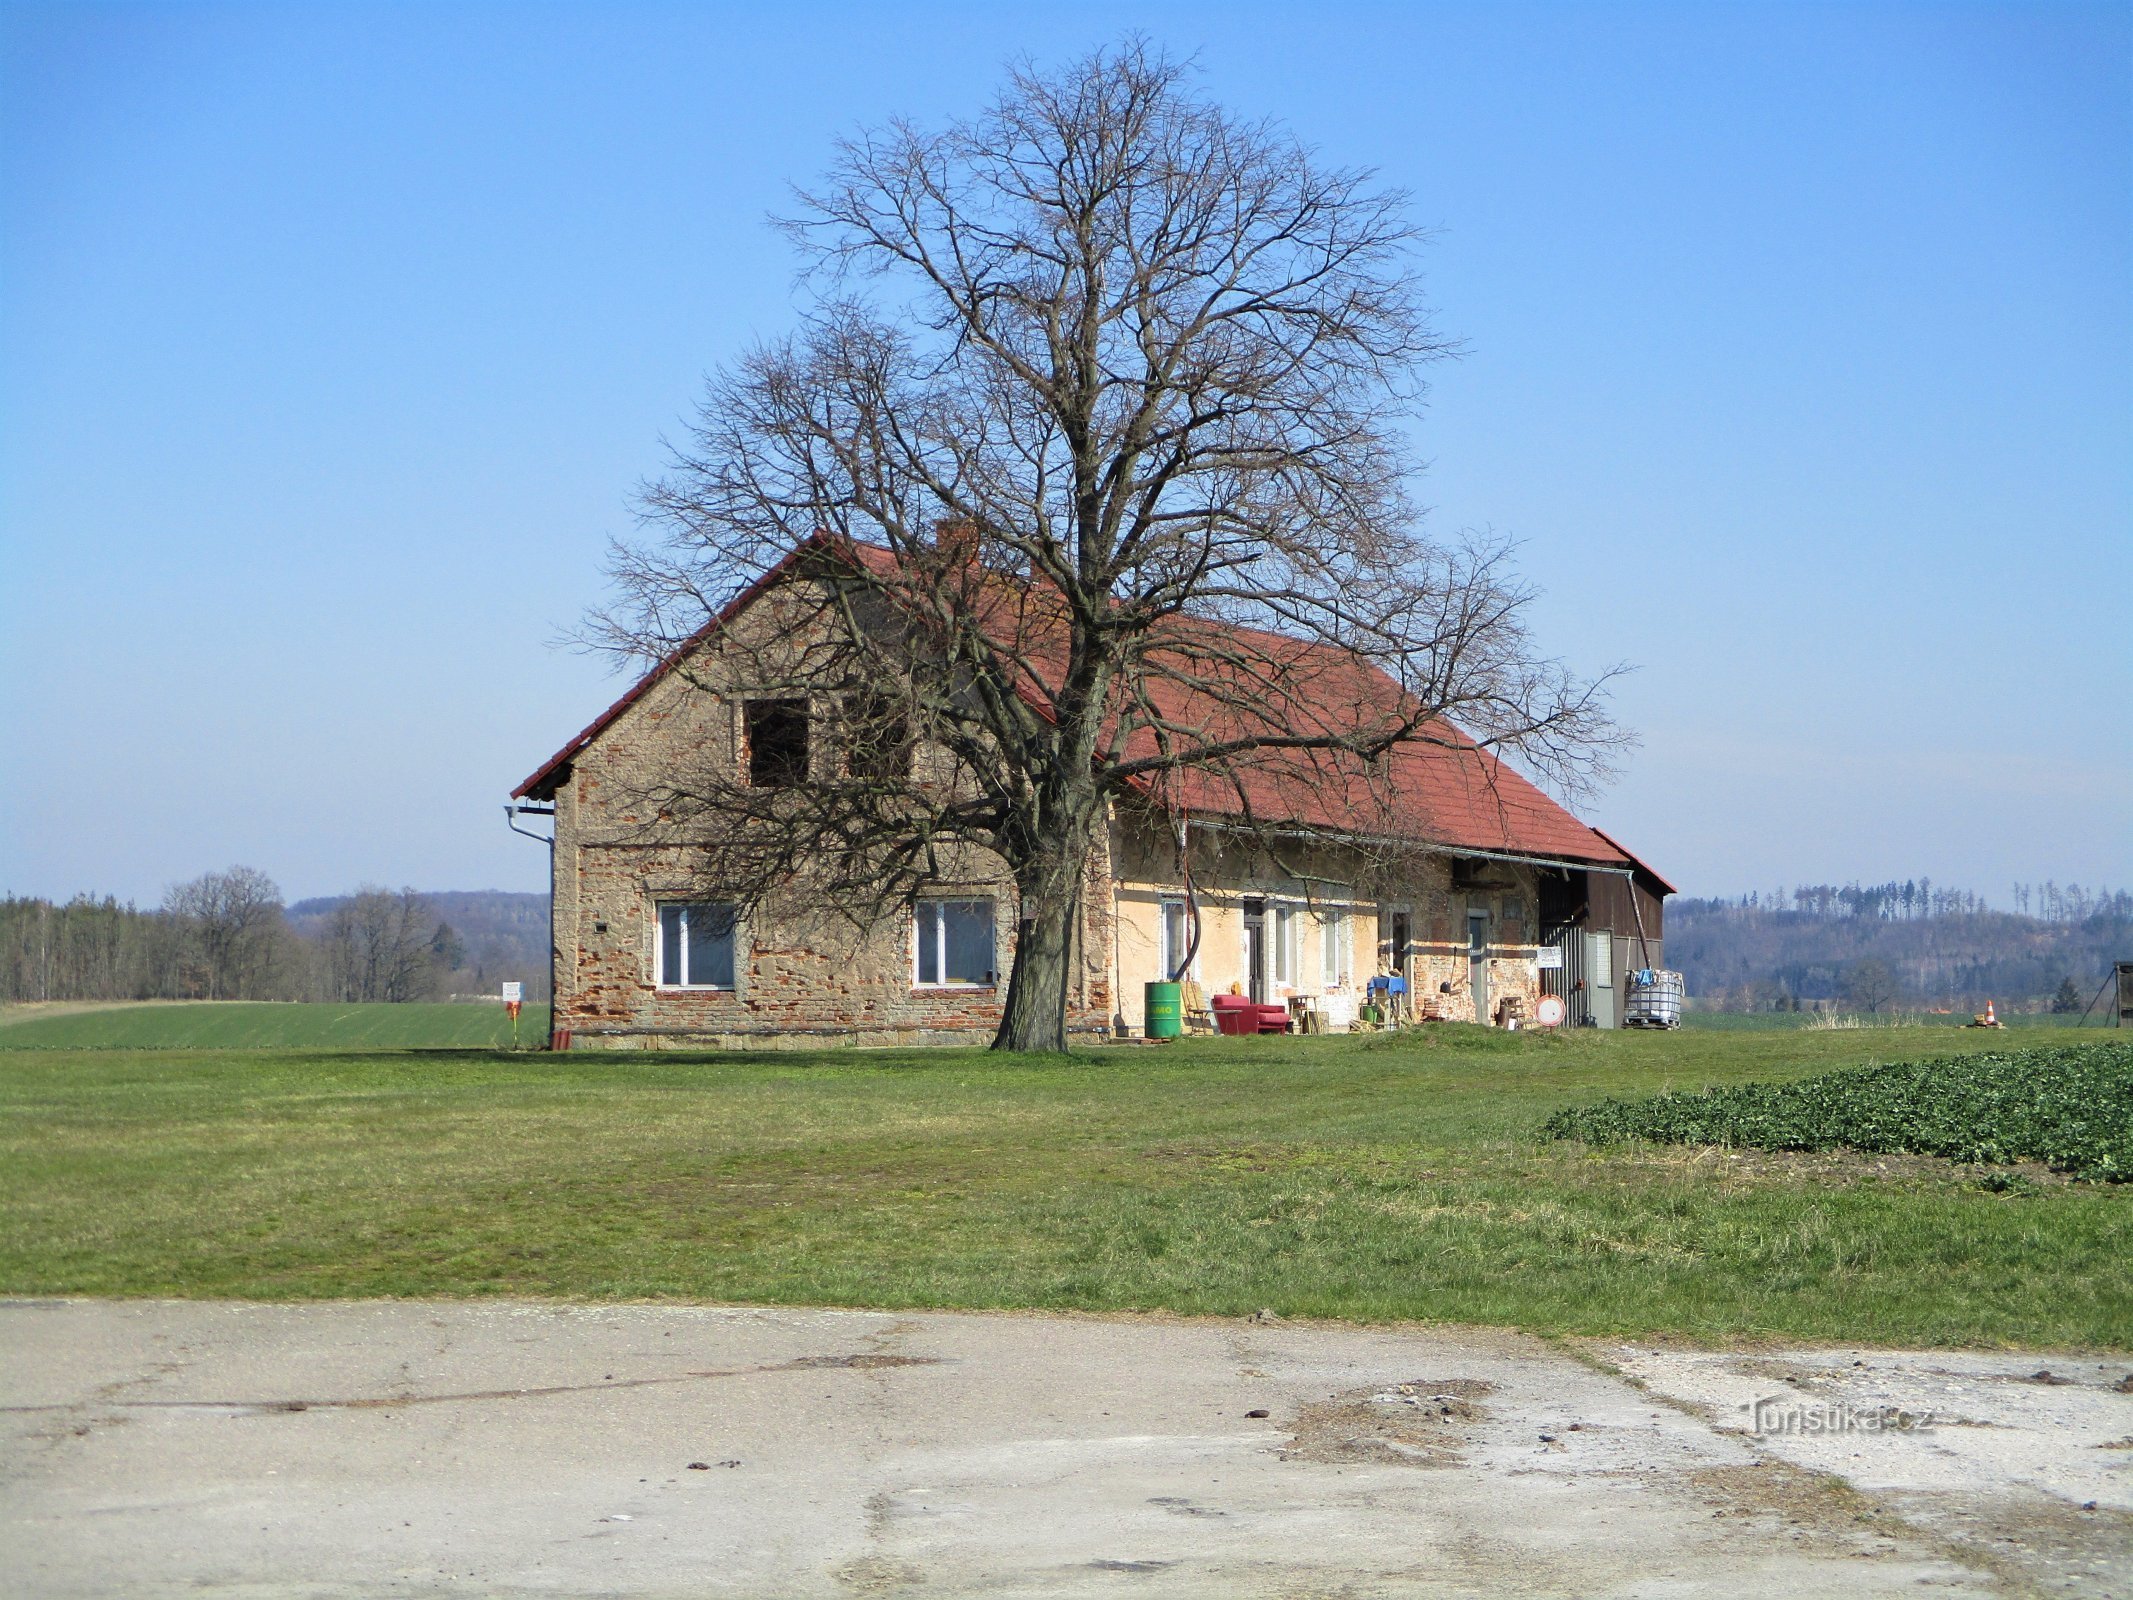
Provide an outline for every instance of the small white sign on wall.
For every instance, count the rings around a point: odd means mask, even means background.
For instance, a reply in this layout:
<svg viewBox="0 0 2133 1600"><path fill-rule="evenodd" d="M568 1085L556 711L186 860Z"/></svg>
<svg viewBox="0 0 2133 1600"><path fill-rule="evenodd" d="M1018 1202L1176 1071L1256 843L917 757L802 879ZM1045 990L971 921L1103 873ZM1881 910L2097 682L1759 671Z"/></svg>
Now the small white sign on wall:
<svg viewBox="0 0 2133 1600"><path fill-rule="evenodd" d="M1563 965L1563 950L1558 946L1542 946L1537 949L1537 967L1542 970L1560 970Z"/></svg>
<svg viewBox="0 0 2133 1600"><path fill-rule="evenodd" d="M504 982L501 986L501 998L508 1004L520 1003L522 999L522 982Z"/></svg>

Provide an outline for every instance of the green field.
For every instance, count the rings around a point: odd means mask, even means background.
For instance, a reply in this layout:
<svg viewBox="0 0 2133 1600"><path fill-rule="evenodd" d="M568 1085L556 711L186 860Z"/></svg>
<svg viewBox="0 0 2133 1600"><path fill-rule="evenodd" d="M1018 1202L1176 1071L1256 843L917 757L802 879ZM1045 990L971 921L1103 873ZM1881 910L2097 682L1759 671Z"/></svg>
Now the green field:
<svg viewBox="0 0 2133 1600"><path fill-rule="evenodd" d="M1885 1030L1969 1028L1971 1013L1901 1013L1878 1016L1840 1016L1835 1019L1814 1013L1738 1012L1689 1011L1683 1013L1682 1022L1685 1028L1718 1031L1825 1031L1835 1023L1841 1030L1862 1027ZM2056 1029L2073 1028L2080 1020L2078 1014L2003 1014L2000 1019L2004 1030ZM2100 1013L2092 1013L2085 1027L2091 1030L2098 1025Z"/></svg>
<svg viewBox="0 0 2133 1600"><path fill-rule="evenodd" d="M146 1050L280 1050L474 1048L509 1046L513 1029L500 1003L328 1004L227 1002L141 1002L137 1003L0 1006L0 1051L109 1049ZM519 1017L517 1037L525 1047L545 1043L548 1025L547 1006L526 1006Z"/></svg>
<svg viewBox="0 0 2133 1600"><path fill-rule="evenodd" d="M1801 1076L1911 1052L1916 1031L1540 1035L1450 1026L1395 1038L1231 1040L1089 1050L1064 1060L1002 1058L975 1051L729 1055L450 1052L10 1051L0 1054L1 1292L263 1297L527 1295L873 1305L1125 1309L1460 1321L1562 1332L2126 1348L2133 1345L2133 1186L2070 1183L2042 1171L2011 1191L1989 1172L1927 1157L1769 1154L1662 1145L1591 1148L1541 1135L1551 1112L1606 1096ZM1931 1054L2004 1044L2004 1034L1936 1036Z"/></svg>
<svg viewBox="0 0 2133 1600"><path fill-rule="evenodd" d="M1560 1111L1545 1125L1547 1133L1602 1144L1644 1141L1802 1152L1839 1150L1932 1155L1996 1168L2036 1162L2069 1176L2101 1182L2133 1182L2133 1038L2110 1042L2014 1046L1929 1060L1853 1067L1784 1082L1739 1084L1629 1098L1610 1098ZM1999 1173L2007 1184L2031 1182L2015 1173Z"/></svg>

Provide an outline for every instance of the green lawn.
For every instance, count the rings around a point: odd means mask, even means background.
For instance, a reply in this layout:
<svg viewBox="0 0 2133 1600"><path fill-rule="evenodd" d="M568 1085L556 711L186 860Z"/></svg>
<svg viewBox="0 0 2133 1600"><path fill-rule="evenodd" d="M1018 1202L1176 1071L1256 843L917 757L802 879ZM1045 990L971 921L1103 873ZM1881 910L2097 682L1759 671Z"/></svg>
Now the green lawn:
<svg viewBox="0 0 2133 1600"><path fill-rule="evenodd" d="M331 1004L225 1002L141 1002L135 1003L0 1007L0 1050L161 1049L279 1050L472 1048L508 1046L514 1033L501 1003ZM520 1015L517 1036L524 1046L545 1043L548 1026L547 1006L527 1006Z"/></svg>
<svg viewBox="0 0 2133 1600"><path fill-rule="evenodd" d="M1132 1308L1510 1324L1547 1332L1753 1336L1904 1343L2133 1347L2133 1187L2045 1181L1995 1193L1975 1169L1914 1157L1731 1155L1697 1146L1588 1147L1541 1137L1551 1111L1604 1096L1799 1076L1851 1064L1995 1046L2006 1036L1887 1031L1541 1035L1447 1027L1398 1038L1193 1041L1166 1048L1102 1048L1056 1062L963 1051L785 1055L26 1051L0 1052L0 1291L258 1297L532 1295L918 1306Z"/></svg>

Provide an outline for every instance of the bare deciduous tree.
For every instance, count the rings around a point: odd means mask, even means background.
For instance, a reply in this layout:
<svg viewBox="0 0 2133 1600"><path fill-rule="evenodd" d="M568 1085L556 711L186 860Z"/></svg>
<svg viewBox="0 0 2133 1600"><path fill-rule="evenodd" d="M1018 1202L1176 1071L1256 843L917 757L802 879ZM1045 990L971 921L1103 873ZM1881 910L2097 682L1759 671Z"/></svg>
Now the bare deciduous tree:
<svg viewBox="0 0 2133 1600"><path fill-rule="evenodd" d="M1886 963L1877 958L1866 958L1853 963L1845 972L1841 990L1846 1001L1870 1014L1877 1014L1882 1007L1898 997L1900 986L1894 973Z"/></svg>
<svg viewBox="0 0 2133 1600"><path fill-rule="evenodd" d="M715 374L689 436L643 505L660 538L614 552L621 603L593 617L589 637L621 655L667 659L733 594L806 546L804 605L759 664L766 688L841 710L840 745L801 785L755 785L729 762L678 763L646 797L673 837L696 841L706 883L751 902L802 876L860 920L913 893L946 845L979 845L1003 858L1020 894L1017 951L997 1046L1063 1049L1070 949L1090 846L1112 799L1187 804L1280 766L1300 785L1336 782L1393 810L1384 757L1404 745L1461 743L1452 725L1562 785L1590 779L1615 738L1598 689L1535 651L1522 622L1528 596L1501 541L1426 539L1407 489L1416 468L1405 432L1422 396L1421 369L1449 348L1429 326L1410 264L1419 236L1401 194L1321 162L1279 126L1235 117L1190 90L1183 67L1134 39L1049 74L1021 67L984 114L931 132L901 121L841 142L833 169L785 224L817 292L799 330Z"/></svg>
<svg viewBox="0 0 2133 1600"><path fill-rule="evenodd" d="M194 966L198 989L209 999L249 998L265 994L273 980L276 957L282 944L283 899L278 887L265 873L239 865L174 887L165 895L164 910L180 932L182 956Z"/></svg>
<svg viewBox="0 0 2133 1600"><path fill-rule="evenodd" d="M428 902L412 887L395 891L367 884L334 910L324 933L322 961L327 992L333 1000L360 1002L406 1002L430 997L436 986L437 970L435 944L442 926Z"/></svg>

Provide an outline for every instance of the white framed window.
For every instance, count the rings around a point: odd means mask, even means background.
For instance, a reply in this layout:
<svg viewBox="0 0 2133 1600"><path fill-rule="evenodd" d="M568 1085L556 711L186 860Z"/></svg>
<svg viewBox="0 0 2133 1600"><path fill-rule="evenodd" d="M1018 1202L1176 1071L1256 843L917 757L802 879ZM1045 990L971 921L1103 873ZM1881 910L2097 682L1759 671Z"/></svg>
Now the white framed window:
<svg viewBox="0 0 2133 1600"><path fill-rule="evenodd" d="M1343 908L1335 906L1321 908L1320 919L1322 947L1321 980L1326 989L1334 988L1342 979L1347 971L1347 927Z"/></svg>
<svg viewBox="0 0 2133 1600"><path fill-rule="evenodd" d="M1186 960L1190 941L1190 922L1187 903L1182 899L1164 899L1161 904L1161 979L1167 982L1178 976Z"/></svg>
<svg viewBox="0 0 2133 1600"><path fill-rule="evenodd" d="M984 898L927 898L914 902L914 987L988 987L997 983L993 900Z"/></svg>
<svg viewBox="0 0 2133 1600"><path fill-rule="evenodd" d="M1300 917L1297 908L1289 905L1275 905L1268 907L1271 926L1273 963L1273 982L1294 987L1299 981L1298 942Z"/></svg>
<svg viewBox="0 0 2133 1600"><path fill-rule="evenodd" d="M735 906L718 903L672 903L659 905L655 946L655 968L659 988L732 990L735 986L735 944L737 917Z"/></svg>

